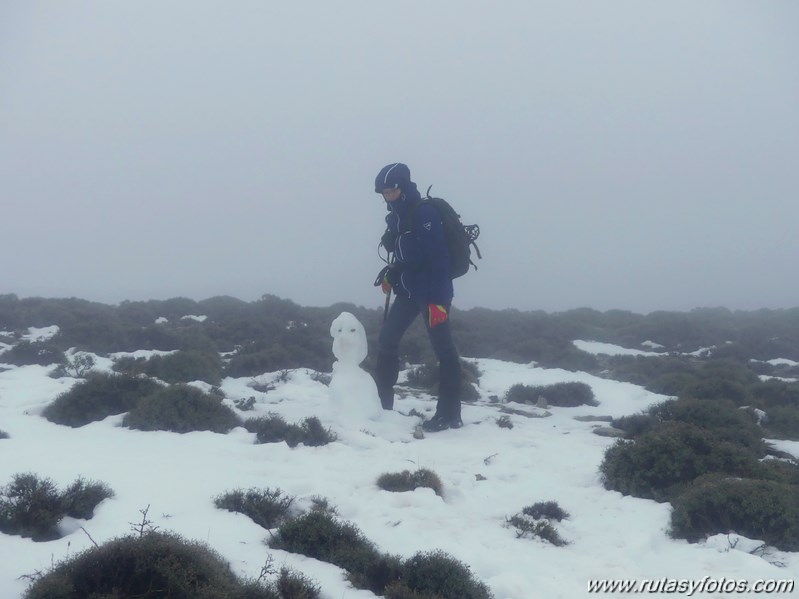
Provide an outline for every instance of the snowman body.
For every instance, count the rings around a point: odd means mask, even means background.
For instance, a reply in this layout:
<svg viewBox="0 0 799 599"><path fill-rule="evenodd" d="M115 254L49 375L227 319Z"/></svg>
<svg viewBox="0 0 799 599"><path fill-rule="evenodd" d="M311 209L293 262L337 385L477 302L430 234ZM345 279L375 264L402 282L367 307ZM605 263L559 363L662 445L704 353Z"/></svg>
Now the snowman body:
<svg viewBox="0 0 799 599"><path fill-rule="evenodd" d="M372 377L360 367L361 362L366 358L368 351L365 329L355 316L348 312L343 312L331 324L330 332L333 339L332 351L337 360L333 365L332 378L329 387L329 392L334 415L340 419L377 419L382 411L376 385Z"/></svg>

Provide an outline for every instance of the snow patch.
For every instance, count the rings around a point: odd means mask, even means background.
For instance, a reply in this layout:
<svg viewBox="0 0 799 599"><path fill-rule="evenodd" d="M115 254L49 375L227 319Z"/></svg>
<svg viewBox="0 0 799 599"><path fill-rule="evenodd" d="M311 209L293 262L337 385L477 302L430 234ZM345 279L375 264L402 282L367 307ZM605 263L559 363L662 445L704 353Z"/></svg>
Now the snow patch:
<svg viewBox="0 0 799 599"><path fill-rule="evenodd" d="M649 352L641 350L626 348L613 344L601 342L584 340L575 340L572 342L579 350L595 355L620 355L643 356L661 356L662 354L655 352Z"/></svg>
<svg viewBox="0 0 799 599"><path fill-rule="evenodd" d="M49 340L59 332L60 328L56 325L44 327L39 328L33 327L28 328L28 333L22 336L23 340L31 342L37 342Z"/></svg>
<svg viewBox="0 0 799 599"><path fill-rule="evenodd" d="M198 322L203 322L208 319L206 315L185 315L181 317L181 320L192 320Z"/></svg>
<svg viewBox="0 0 799 599"><path fill-rule="evenodd" d="M148 359L154 356L162 356L174 354L180 350L137 350L130 352L115 352L108 355L113 359L117 360L121 358L141 358Z"/></svg>

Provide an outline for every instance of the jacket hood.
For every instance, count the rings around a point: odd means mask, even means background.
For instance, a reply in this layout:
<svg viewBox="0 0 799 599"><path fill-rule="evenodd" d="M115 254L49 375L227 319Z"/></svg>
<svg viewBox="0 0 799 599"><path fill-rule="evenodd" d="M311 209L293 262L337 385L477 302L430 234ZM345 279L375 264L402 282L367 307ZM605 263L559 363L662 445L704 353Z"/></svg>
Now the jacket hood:
<svg viewBox="0 0 799 599"><path fill-rule="evenodd" d="M411 179L410 171L407 165L400 163L392 163L383 167L378 174L375 180L375 192L380 193L385 189L393 189L400 188L403 192L403 197L392 203L387 203L387 208L391 210L391 204L396 204L398 207L416 203L421 197L416 184Z"/></svg>

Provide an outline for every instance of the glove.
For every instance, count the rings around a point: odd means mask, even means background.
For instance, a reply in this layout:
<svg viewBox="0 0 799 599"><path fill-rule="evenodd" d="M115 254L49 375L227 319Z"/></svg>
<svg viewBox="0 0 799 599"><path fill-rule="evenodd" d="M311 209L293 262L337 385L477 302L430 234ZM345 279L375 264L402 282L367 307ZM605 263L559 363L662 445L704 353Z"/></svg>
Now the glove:
<svg viewBox="0 0 799 599"><path fill-rule="evenodd" d="M436 304L428 304L429 326L433 328L447 321L448 316L447 311L445 306Z"/></svg>
<svg viewBox="0 0 799 599"><path fill-rule="evenodd" d="M389 230L386 230L381 238L381 245L389 252L394 252L395 248L397 233Z"/></svg>
<svg viewBox="0 0 799 599"><path fill-rule="evenodd" d="M392 288L391 284L388 279L388 275L386 274L383 278L381 282L381 288L384 294L388 294L391 292Z"/></svg>

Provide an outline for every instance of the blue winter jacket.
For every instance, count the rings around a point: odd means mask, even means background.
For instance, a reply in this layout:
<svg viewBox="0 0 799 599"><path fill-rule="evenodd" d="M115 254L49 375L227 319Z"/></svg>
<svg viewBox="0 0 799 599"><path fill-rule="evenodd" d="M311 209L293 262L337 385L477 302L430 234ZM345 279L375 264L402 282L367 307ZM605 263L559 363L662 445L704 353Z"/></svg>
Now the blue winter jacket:
<svg viewBox="0 0 799 599"><path fill-rule="evenodd" d="M424 306L431 304L451 305L453 295L453 285L449 272L450 260L441 216L435 207L427 203L419 204L414 211L414 206L422 200L416 184L411 181L409 171L405 165L398 162L386 177L380 178L392 165L385 167L376 181L376 190L400 187L404 193L397 200L387 203L388 214L385 219L388 231L396 235L393 247L395 260L394 266L389 272L389 281L397 294L401 294ZM413 212L413 223L408 222Z"/></svg>

